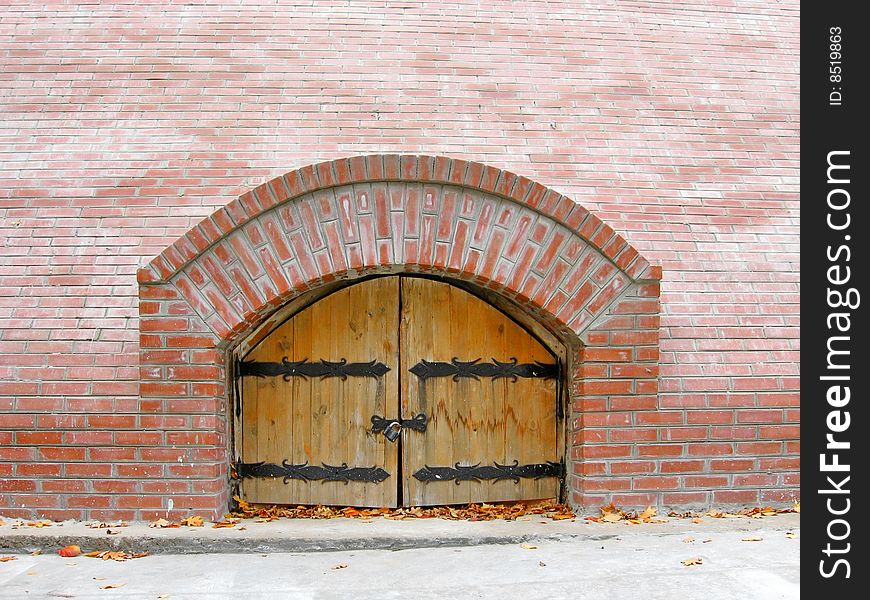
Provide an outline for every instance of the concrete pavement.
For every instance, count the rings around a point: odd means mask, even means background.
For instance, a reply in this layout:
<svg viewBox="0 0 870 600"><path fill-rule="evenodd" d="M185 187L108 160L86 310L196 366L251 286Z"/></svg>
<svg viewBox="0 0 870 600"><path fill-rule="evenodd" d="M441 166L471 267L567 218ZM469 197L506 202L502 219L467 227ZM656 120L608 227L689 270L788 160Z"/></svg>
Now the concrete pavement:
<svg viewBox="0 0 870 600"><path fill-rule="evenodd" d="M250 521L242 531L203 528L162 530L150 540L171 539L173 544L194 540L203 554L157 554L120 563L84 557L63 559L55 554L16 554L16 560L0 564L0 599L45 598L205 599L379 599L492 598L500 600L547 598L624 599L786 600L799 598L799 515L792 514L758 519L704 519L698 524L685 520L639 525L540 522L541 518L523 522L373 521L366 523L343 519L328 521L274 521L258 531ZM92 529L104 538L119 539L139 550L166 552L171 546L149 547L139 530L113 537ZM285 548L305 539L305 551L259 551L254 548L267 539L282 540ZM314 551L311 541L331 539L333 547L351 543L359 547L335 551ZM0 542L8 546L11 532L8 524L0 530ZM686 567L681 561L700 557L701 564ZM218 543L209 550L203 539L233 541ZM57 542L42 530L45 542Z"/></svg>

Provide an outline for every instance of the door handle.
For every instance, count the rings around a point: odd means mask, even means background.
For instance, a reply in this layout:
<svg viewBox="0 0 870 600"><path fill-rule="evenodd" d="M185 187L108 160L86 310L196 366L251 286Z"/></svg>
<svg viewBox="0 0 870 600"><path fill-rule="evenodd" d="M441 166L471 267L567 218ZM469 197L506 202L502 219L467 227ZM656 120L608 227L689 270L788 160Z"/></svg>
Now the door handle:
<svg viewBox="0 0 870 600"><path fill-rule="evenodd" d="M376 415L371 417L372 426L370 430L374 433L382 433L388 441L395 442L398 438L402 429L405 428L412 429L421 432L425 432L427 427L428 421L427 416L420 412L411 419L401 420L396 419L392 420Z"/></svg>

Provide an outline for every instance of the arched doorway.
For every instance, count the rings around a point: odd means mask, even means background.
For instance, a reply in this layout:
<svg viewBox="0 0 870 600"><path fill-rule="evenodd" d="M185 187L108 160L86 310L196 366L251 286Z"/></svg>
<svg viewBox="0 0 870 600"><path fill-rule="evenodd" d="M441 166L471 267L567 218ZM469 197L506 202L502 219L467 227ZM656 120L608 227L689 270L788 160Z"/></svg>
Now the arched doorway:
<svg viewBox="0 0 870 600"><path fill-rule="evenodd" d="M531 332L482 298L451 284L429 278L392 275L355 282L313 302L266 330L257 332L254 344L242 345L236 371L240 411L236 435L241 497L250 502L374 506L415 506L560 497L564 477L564 445L561 382L564 374L559 357Z"/></svg>
<svg viewBox="0 0 870 600"><path fill-rule="evenodd" d="M237 349L317 298L365 278L401 275L437 278L482 297L538 336L551 351L563 344L565 412L565 499L579 506L596 506L612 501L640 505L659 503L677 479L624 477L627 460L651 468L670 449L657 442L669 441L668 423L649 413L657 408L661 269L652 265L608 225L569 198L518 175L481 164L443 157L375 155L334 160L297 169L249 191L199 223L137 273L140 287L140 411L148 413L152 447L141 451L170 484L148 501L168 511L180 506L223 514L235 489L231 466L239 462L233 437L239 429L231 385ZM472 358L493 359L482 351ZM322 355L308 360L339 360Z"/></svg>

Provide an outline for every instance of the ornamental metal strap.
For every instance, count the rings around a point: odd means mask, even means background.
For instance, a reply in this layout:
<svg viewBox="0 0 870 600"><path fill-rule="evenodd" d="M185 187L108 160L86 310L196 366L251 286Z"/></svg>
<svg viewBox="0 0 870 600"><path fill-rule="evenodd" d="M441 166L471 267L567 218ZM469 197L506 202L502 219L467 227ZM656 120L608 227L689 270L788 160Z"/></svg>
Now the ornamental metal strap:
<svg viewBox="0 0 870 600"><path fill-rule="evenodd" d="M512 480L517 484L521 478L534 479L540 479L546 477L562 477L564 473L564 465L560 462L547 461L546 463L520 465L516 459L512 465L503 465L496 463L492 466L480 466L480 463L470 466L461 466L458 462L452 467L431 467L427 465L413 474L414 478L424 482L454 480L457 485L463 481L472 481L491 480L495 481Z"/></svg>
<svg viewBox="0 0 870 600"><path fill-rule="evenodd" d="M285 356L280 363L272 362L244 361L239 362L237 371L239 376L253 375L258 377L275 376L282 376L286 382L292 377L318 377L322 379L338 377L345 381L348 376L377 378L382 376L391 369L388 366L376 360L365 362L349 363L343 358L336 362L329 361L322 359L318 362L309 363L307 358L300 361L289 361Z"/></svg>
<svg viewBox="0 0 870 600"><path fill-rule="evenodd" d="M480 377L489 377L493 379L510 378L515 382L519 377L552 379L558 377L558 365L538 362L518 364L518 360L513 356L509 362L502 362L493 358L491 363L482 363L480 359L469 361L461 361L454 357L450 362L433 362L422 360L411 368L410 372L425 380L426 378L452 376L454 382L461 378L472 378L478 381Z"/></svg>
<svg viewBox="0 0 870 600"><path fill-rule="evenodd" d="M321 480L321 482L336 481L347 483L351 481L362 482L380 483L389 477L389 473L380 467L350 467L345 463L339 466L335 466L322 463L322 466L310 465L306 462L301 464L292 464L284 460L280 465L272 463L259 462L255 463L236 463L235 468L239 478L253 477L262 478L276 478L281 477L286 485L292 478L307 481Z"/></svg>

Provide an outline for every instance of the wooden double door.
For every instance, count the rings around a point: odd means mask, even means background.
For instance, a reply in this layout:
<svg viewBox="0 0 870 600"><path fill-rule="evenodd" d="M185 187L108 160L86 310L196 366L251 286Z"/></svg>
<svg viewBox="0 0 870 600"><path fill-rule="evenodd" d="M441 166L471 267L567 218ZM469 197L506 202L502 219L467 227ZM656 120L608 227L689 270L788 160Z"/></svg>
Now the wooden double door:
<svg viewBox="0 0 870 600"><path fill-rule="evenodd" d="M236 364L241 406L239 457L236 467L242 496L248 501L262 503L374 506L413 506L558 497L563 471L560 428L558 359L531 334L499 310L471 293L446 283L412 276L390 276L371 279L340 289L301 310L269 333Z"/></svg>

